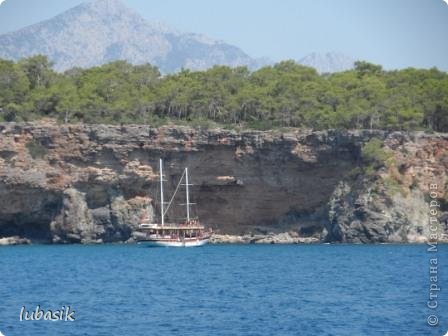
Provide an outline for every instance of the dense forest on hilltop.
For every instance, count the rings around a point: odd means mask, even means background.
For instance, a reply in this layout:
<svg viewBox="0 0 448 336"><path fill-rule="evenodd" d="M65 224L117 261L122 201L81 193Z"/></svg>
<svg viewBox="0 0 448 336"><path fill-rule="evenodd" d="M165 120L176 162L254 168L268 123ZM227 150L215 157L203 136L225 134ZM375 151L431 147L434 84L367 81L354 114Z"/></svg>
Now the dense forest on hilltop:
<svg viewBox="0 0 448 336"><path fill-rule="evenodd" d="M62 73L55 72L46 56L38 55L15 62L0 59L0 121L30 121L45 118L54 118L61 122L70 122L120 124L124 123L160 125L166 123L187 124L207 127L216 124L228 127L246 127L260 129L283 127L307 127L315 129L334 128L367 128L401 130L421 130L448 131L448 74L434 68L428 70L411 68L394 71L384 71L381 66L365 62L356 62L354 70L331 74L319 74L312 68L302 66L292 61L285 61L251 72L245 67L230 68L225 66L216 66L208 70L195 72L187 70L164 76L152 65L131 65L122 60L89 69L74 68Z"/></svg>

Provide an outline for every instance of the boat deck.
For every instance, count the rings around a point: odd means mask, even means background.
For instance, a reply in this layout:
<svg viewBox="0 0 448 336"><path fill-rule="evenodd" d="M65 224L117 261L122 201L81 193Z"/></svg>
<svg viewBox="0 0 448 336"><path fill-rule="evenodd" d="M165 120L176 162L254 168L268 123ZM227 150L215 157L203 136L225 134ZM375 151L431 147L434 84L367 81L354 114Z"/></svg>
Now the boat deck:
<svg viewBox="0 0 448 336"><path fill-rule="evenodd" d="M145 226L140 226L139 229L142 230L204 230L205 228L204 226L198 225L193 226L183 225L167 224L163 226L160 225L156 226L149 226L151 225Z"/></svg>

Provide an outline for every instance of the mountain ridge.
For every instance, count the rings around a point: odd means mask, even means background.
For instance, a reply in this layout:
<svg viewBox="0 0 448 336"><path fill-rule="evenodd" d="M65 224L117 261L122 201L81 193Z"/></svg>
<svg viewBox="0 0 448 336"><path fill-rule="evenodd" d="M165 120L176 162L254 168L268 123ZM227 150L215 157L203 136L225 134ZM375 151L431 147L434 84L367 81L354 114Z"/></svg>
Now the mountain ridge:
<svg viewBox="0 0 448 336"><path fill-rule="evenodd" d="M54 69L61 72L74 67L88 68L123 59L134 65L149 63L158 67L162 73L173 73L184 68L192 70L205 70L215 65L246 66L252 70L275 63L267 58L253 58L238 47L202 34L181 31L163 22L145 20L137 11L128 7L119 0L97 0L82 3L53 17L8 33L0 34L0 58L17 60L38 54L47 55L54 64ZM295 62L312 67L321 73L329 73L353 69L353 59L340 53L328 52L326 53L312 53Z"/></svg>
<svg viewBox="0 0 448 336"><path fill-rule="evenodd" d="M49 19L0 36L0 57L17 60L21 58L39 54L47 55L54 63L56 70L63 71L76 66L83 67L97 66L114 60L123 59L134 64L150 63L159 67L162 72L174 72L186 67L192 70L202 70L218 64L232 66L246 65L252 68L257 67L259 61L252 58L239 48L200 34L190 33L182 33L167 25L147 21L136 12L126 6L120 0L95 0L97 1L83 3Z"/></svg>
<svg viewBox="0 0 448 336"><path fill-rule="evenodd" d="M319 73L332 73L350 70L354 68L355 59L352 58L340 52L333 51L331 52L320 53L314 52L309 54L299 60L298 63L307 66L315 68Z"/></svg>

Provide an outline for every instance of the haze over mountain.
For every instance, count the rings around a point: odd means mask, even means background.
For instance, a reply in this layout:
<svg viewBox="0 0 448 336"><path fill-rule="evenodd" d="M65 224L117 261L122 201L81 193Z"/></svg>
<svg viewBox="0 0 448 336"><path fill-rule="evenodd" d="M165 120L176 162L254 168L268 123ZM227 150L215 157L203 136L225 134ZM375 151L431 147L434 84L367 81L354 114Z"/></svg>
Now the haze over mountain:
<svg viewBox="0 0 448 336"><path fill-rule="evenodd" d="M232 66L246 65L254 69L267 61L253 59L237 47L199 34L183 33L160 23L151 23L142 18L139 14L123 5L119 0L98 0L93 2L84 3L67 11L53 18L4 35L0 35L0 57L14 60L37 54L47 55L53 62L56 70L61 71L77 66L82 67L89 67L99 65L116 60L126 60L133 64L150 63L159 67L162 72L167 73L186 68L197 70L205 69L217 64Z"/></svg>
<svg viewBox="0 0 448 336"><path fill-rule="evenodd" d="M199 34L183 33L165 24L149 22L118 0L97 0L79 5L50 19L13 32L0 35L0 58L4 58L17 60L21 58L39 54L47 55L53 62L56 70L63 71L73 67L90 67L118 60L125 60L133 64L150 63L157 66L163 73L170 73L186 68L193 70L202 70L217 65L239 66L245 65L252 69L272 63L267 59L253 59L238 47ZM320 73L344 71L353 67L354 59L339 53L312 53L299 60L300 64L316 68Z"/></svg>
<svg viewBox="0 0 448 336"><path fill-rule="evenodd" d="M313 67L320 73L330 73L339 72L352 69L354 66L355 60L347 55L337 52L329 52L325 53L312 53L299 60L299 63L306 66Z"/></svg>

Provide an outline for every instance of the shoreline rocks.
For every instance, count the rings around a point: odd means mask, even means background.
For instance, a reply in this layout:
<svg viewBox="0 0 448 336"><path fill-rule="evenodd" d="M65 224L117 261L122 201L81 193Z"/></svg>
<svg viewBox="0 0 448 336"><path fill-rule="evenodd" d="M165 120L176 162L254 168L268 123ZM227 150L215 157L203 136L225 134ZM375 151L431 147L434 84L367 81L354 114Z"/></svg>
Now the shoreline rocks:
<svg viewBox="0 0 448 336"><path fill-rule="evenodd" d="M315 237L300 237L297 233L293 232L285 232L277 234L271 233L265 235L259 234L232 235L224 234L213 234L210 240L210 244L313 244L321 242L319 238Z"/></svg>
<svg viewBox="0 0 448 336"><path fill-rule="evenodd" d="M18 237L20 236L14 236L12 237L8 237L0 238L0 246L22 245L27 245L31 244L31 241L29 239Z"/></svg>

